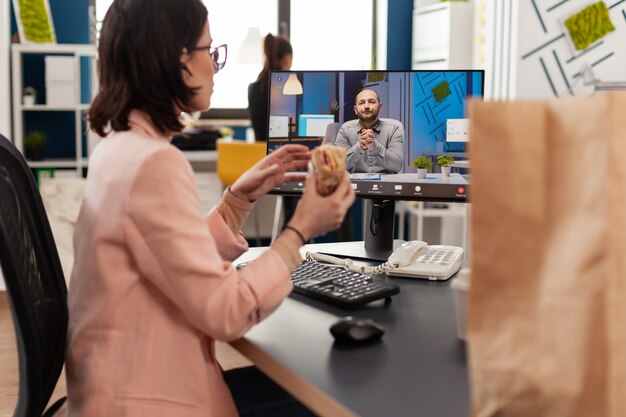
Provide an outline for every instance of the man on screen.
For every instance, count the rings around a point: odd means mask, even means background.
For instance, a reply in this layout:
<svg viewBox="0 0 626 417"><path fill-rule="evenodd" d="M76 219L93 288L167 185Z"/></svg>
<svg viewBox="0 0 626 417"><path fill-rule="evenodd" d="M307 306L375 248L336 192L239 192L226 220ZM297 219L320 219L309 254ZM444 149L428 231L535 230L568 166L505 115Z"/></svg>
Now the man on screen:
<svg viewBox="0 0 626 417"><path fill-rule="evenodd" d="M351 173L398 173L403 171L404 165L404 129L402 123L396 120L378 117L382 104L377 93L369 89L364 89L356 95L354 110L358 119L345 122L340 129L335 140L335 145L347 149L346 162L346 169Z"/></svg>

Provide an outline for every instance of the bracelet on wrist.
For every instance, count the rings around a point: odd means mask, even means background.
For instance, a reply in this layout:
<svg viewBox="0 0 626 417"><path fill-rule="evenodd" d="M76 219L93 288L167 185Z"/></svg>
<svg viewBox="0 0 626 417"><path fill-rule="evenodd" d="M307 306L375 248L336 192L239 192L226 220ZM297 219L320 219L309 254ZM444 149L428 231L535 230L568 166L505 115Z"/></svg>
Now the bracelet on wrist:
<svg viewBox="0 0 626 417"><path fill-rule="evenodd" d="M302 241L302 245L305 245L307 240L306 240L304 236L299 230L292 226L288 225L284 226L284 229L288 229L292 231L297 234L301 241Z"/></svg>

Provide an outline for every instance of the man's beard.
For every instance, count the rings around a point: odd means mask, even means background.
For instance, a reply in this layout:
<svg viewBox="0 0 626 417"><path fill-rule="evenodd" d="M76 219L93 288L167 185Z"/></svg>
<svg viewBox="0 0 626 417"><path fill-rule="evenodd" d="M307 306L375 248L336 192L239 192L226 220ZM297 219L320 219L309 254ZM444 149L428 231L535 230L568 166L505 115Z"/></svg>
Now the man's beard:
<svg viewBox="0 0 626 417"><path fill-rule="evenodd" d="M374 121L378 118L378 113L374 111L371 111L371 112L367 114L360 113L359 112L358 117L361 122L366 122L366 123Z"/></svg>

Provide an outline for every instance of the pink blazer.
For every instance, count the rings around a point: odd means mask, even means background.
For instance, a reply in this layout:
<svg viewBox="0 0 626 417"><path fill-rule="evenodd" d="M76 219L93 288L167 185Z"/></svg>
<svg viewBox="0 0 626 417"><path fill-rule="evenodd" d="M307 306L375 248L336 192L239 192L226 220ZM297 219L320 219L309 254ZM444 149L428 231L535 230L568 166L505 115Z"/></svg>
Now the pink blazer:
<svg viewBox="0 0 626 417"><path fill-rule="evenodd" d="M193 171L183 154L155 130L143 113L132 112L130 131L111 135L99 144L90 160L84 200L74 233L75 261L68 298L70 314L66 363L68 403L57 415L93 417L108 416L142 417L176 416L181 417L236 416L237 412L215 357L214 340L226 341L236 339L275 309L291 290L288 267L276 251L271 250L241 271L236 271L230 262L247 249L246 240L231 231L217 209L203 216Z"/></svg>

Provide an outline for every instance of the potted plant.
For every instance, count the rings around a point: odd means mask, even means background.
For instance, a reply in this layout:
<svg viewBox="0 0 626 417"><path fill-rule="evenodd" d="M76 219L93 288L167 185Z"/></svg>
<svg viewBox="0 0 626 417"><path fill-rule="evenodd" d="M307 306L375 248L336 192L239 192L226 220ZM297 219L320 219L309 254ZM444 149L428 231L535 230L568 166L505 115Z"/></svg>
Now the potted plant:
<svg viewBox="0 0 626 417"><path fill-rule="evenodd" d="M36 104L36 90L32 87L26 87L23 91L23 105L26 106L32 106Z"/></svg>
<svg viewBox="0 0 626 417"><path fill-rule="evenodd" d="M43 159L44 153L45 144L47 139L46 135L40 131L32 131L26 135L25 140L25 147L27 151L29 159L35 161L39 161Z"/></svg>
<svg viewBox="0 0 626 417"><path fill-rule="evenodd" d="M439 155L437 158L437 163L441 166L442 176L443 177L448 177L450 176L451 166L454 161L453 157L449 155Z"/></svg>
<svg viewBox="0 0 626 417"><path fill-rule="evenodd" d="M424 156L420 156L412 162L411 166L417 169L418 179L425 179L427 173L432 167L432 163L429 157Z"/></svg>

